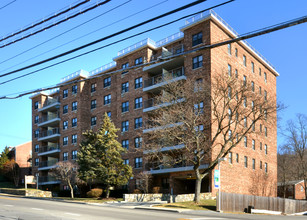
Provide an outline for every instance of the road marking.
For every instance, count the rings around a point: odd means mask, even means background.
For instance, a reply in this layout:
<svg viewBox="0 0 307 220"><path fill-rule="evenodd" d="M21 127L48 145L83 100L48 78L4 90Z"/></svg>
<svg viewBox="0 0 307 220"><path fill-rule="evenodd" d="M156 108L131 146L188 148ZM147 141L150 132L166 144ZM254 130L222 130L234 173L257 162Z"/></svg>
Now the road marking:
<svg viewBox="0 0 307 220"><path fill-rule="evenodd" d="M76 216L81 216L79 214L71 213L64 213L64 214Z"/></svg>
<svg viewBox="0 0 307 220"><path fill-rule="evenodd" d="M0 199L11 200L20 200L18 199L10 198L0 197Z"/></svg>
<svg viewBox="0 0 307 220"><path fill-rule="evenodd" d="M33 210L42 211L44 209L36 208L32 208Z"/></svg>

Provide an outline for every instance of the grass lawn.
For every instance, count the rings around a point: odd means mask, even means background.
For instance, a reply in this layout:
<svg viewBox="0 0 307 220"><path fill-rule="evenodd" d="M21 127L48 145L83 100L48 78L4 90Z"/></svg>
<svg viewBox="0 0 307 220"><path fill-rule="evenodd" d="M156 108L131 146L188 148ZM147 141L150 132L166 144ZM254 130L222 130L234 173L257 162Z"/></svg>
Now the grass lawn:
<svg viewBox="0 0 307 220"><path fill-rule="evenodd" d="M95 203L102 203L114 201L123 201L123 198L111 198L105 199L107 198L75 198L73 199L69 197L54 197L54 198L63 200L67 200L80 202Z"/></svg>
<svg viewBox="0 0 307 220"><path fill-rule="evenodd" d="M184 202L172 203L157 205L154 207L172 208L188 209L197 210L211 210L216 211L216 200L201 200L200 203L197 204L193 202Z"/></svg>

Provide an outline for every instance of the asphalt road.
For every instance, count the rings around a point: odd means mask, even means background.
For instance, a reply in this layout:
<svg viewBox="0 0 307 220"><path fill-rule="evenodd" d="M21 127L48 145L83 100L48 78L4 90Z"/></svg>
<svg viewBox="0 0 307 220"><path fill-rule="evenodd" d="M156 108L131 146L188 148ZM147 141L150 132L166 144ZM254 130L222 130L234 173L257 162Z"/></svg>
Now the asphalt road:
<svg viewBox="0 0 307 220"><path fill-rule="evenodd" d="M296 217L280 216L248 215L241 215L221 214L213 212L195 211L181 213L162 211L156 211L132 208L129 204L119 206L115 204L111 205L98 206L92 205L62 202L37 199L4 196L0 194L0 219L10 220L14 219L25 220L75 220L75 219L82 220L140 220L189 220L225 220L248 219L270 219L274 220L280 219L284 220L301 219L307 219L303 216Z"/></svg>

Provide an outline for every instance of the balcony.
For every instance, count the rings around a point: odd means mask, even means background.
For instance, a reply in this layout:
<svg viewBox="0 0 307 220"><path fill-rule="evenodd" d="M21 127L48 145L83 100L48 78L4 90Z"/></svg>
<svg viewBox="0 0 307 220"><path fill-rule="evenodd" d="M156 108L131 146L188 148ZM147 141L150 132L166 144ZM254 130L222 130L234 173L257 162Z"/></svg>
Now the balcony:
<svg viewBox="0 0 307 220"><path fill-rule="evenodd" d="M56 165L58 161L58 159L52 159L54 160L43 161L39 163L39 167L38 170L40 170L38 171L51 169L57 167L57 165Z"/></svg>
<svg viewBox="0 0 307 220"><path fill-rule="evenodd" d="M43 177L39 177L38 185L48 185L55 184L59 184L62 182L55 177L53 176L41 176Z"/></svg>
<svg viewBox="0 0 307 220"><path fill-rule="evenodd" d="M152 132L158 130L166 129L167 128L171 128L177 126L183 125L183 123L182 122L178 122L173 124L171 124L160 126L155 126L153 125L149 122L146 123L146 124L148 127L142 131L144 132L142 133L147 133Z"/></svg>
<svg viewBox="0 0 307 220"><path fill-rule="evenodd" d="M165 152L175 150L179 150L184 148L186 146L183 144L179 144L177 145L165 147L161 147L160 149L146 150L143 151L143 154L148 154L158 152Z"/></svg>
<svg viewBox="0 0 307 220"><path fill-rule="evenodd" d="M154 98L144 101L144 107L143 112L147 112L152 111L158 109L162 107L166 107L174 104L179 103L184 101L184 98L178 99L176 101L168 102L162 102Z"/></svg>
<svg viewBox="0 0 307 220"><path fill-rule="evenodd" d="M60 137L60 133L59 128L53 128L53 129L42 131L40 131L38 141L51 141L56 140Z"/></svg>
<svg viewBox="0 0 307 220"><path fill-rule="evenodd" d="M155 76L148 79L144 81L144 86L143 91L146 92L153 92L161 87L165 86L167 84L178 81L182 80L186 80L186 76L184 74L184 66L169 71L163 69L163 73L160 75Z"/></svg>
<svg viewBox="0 0 307 220"><path fill-rule="evenodd" d="M43 104L38 110L39 112L50 111L54 111L58 109L59 109L60 105L59 97L48 97Z"/></svg>
<svg viewBox="0 0 307 220"><path fill-rule="evenodd" d="M150 169L150 174L162 174L169 173L180 172L191 171L193 170L193 166L187 166L184 164L176 164L173 166L166 166L160 165L158 168L154 169ZM208 167L208 164L207 164L200 165L199 169L203 169Z"/></svg>
<svg viewBox="0 0 307 220"><path fill-rule="evenodd" d="M58 124L60 121L61 120L58 113L51 113L51 114L49 113L48 115L44 116L41 118L40 119L39 124L38 122L38 126L53 126L58 125Z"/></svg>
<svg viewBox="0 0 307 220"><path fill-rule="evenodd" d="M60 151L60 146L57 144L52 145L42 146L39 150L38 156L48 155L55 154L59 153L61 150Z"/></svg>

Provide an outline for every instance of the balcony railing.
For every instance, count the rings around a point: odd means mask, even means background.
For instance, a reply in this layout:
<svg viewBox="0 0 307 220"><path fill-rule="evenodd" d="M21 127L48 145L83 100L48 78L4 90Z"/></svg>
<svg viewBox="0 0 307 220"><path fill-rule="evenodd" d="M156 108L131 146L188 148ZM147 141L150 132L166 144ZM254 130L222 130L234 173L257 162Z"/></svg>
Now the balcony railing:
<svg viewBox="0 0 307 220"><path fill-rule="evenodd" d="M152 98L144 101L144 105L143 112L146 112L158 109L162 107L166 107L174 104L183 102L185 100L184 98L180 98L176 100L168 102L163 102L160 100L156 98Z"/></svg>
<svg viewBox="0 0 307 220"><path fill-rule="evenodd" d="M183 163L178 163L171 166L169 165L163 165L161 164L160 166L149 169L151 174L162 174L167 173L180 172L191 171L193 170L193 166L189 165L189 166L182 162ZM203 169L208 167L208 164L204 164L200 165L199 169Z"/></svg>
<svg viewBox="0 0 307 220"><path fill-rule="evenodd" d="M55 166L58 161L56 158L55 160L43 161L39 163L39 168L42 168L51 167Z"/></svg>
<svg viewBox="0 0 307 220"><path fill-rule="evenodd" d="M60 146L57 144L53 145L42 146L39 150L39 153L44 153L54 151L60 150Z"/></svg>
<svg viewBox="0 0 307 220"><path fill-rule="evenodd" d="M39 178L39 184L43 183L52 182L61 182L54 176L42 176L40 177Z"/></svg>
<svg viewBox="0 0 307 220"><path fill-rule="evenodd" d="M170 71L166 71L162 74L157 76L152 77L146 80L144 80L144 88L145 88L156 85L160 83L165 82L168 80L171 80L180 77L184 75L184 68L182 65L182 67L174 69Z"/></svg>
<svg viewBox="0 0 307 220"><path fill-rule="evenodd" d="M49 114L46 116L41 117L39 123L42 123L53 120L54 119L59 118L59 114L57 113L51 113L53 114Z"/></svg>
<svg viewBox="0 0 307 220"><path fill-rule="evenodd" d="M40 138L42 138L55 135L58 134L60 134L60 132L59 128L53 128L53 129L42 131L40 132L39 137Z"/></svg>
<svg viewBox="0 0 307 220"><path fill-rule="evenodd" d="M41 108L45 108L46 107L54 104L59 102L59 97L48 97L41 107Z"/></svg>

